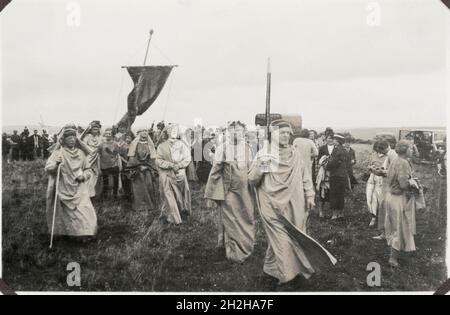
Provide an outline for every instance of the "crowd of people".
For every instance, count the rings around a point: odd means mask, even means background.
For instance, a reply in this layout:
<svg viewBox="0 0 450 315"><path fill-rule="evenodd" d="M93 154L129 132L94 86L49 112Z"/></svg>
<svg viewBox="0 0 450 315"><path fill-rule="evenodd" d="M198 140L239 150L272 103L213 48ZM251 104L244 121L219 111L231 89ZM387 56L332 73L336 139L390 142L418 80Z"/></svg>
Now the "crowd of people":
<svg viewBox="0 0 450 315"><path fill-rule="evenodd" d="M292 126L285 120L272 121L269 129L257 126L256 131L249 132L245 124L239 121L229 122L226 128L206 129L200 126L182 131L179 125L161 122L151 128L138 130L136 134L124 127L114 126L103 131L100 121L93 121L86 130L68 124L51 140L45 131L41 137L36 130L33 135L16 133L3 139L3 153L9 154L12 160L48 157L45 168L50 177L47 195L48 224L55 234L89 239L97 234L97 216L94 206L95 199L117 199L121 197L131 202L131 209L135 211L160 211L161 218L170 224L180 225L192 212L190 187L192 182L205 183L204 197L218 212L218 255L231 261L242 263L253 253L256 235L256 213L259 212L268 241L264 272L284 284L301 275L308 278L325 264L335 265L337 259L307 234L306 225L310 211L318 204L319 218L337 221L345 218L345 196L359 183L352 172L357 158L349 139L329 128L320 134L305 129L294 140ZM391 252L389 264L397 268L399 252L415 251L415 210L424 207L423 187L415 176L409 159L413 149L409 141L399 141L394 149L383 139L374 144L374 151L365 177L368 209L371 215L370 227L378 227L380 234L377 239L386 240Z"/></svg>
<svg viewBox="0 0 450 315"><path fill-rule="evenodd" d="M2 133L2 156L4 162L19 161L32 161L39 158L47 159L49 156L49 149L53 142L53 140L45 129L40 135L38 130L34 130L32 135L26 126L20 135L16 129L11 136L6 133Z"/></svg>

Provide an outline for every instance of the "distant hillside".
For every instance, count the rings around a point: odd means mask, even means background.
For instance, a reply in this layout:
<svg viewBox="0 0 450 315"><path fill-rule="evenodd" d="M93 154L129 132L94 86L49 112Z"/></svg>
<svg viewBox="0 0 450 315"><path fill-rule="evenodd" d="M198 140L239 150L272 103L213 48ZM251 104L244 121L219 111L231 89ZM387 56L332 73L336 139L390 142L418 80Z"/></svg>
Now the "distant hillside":
<svg viewBox="0 0 450 315"><path fill-rule="evenodd" d="M348 132L356 138L363 140L370 140L374 138L377 133L382 132L389 132L393 133L398 138L399 131L403 129L427 129L446 130L446 127L406 127L404 128L347 128L349 129L341 128L336 128L334 132ZM24 126L3 126L1 131L12 135L13 130L18 130L20 134L24 130ZM47 130L51 135L60 131L61 127L49 126ZM31 132L36 129L41 133L42 129L40 126L32 125L28 125L28 127ZM304 126L307 128L313 129L319 132L322 132L326 129L321 127L315 128ZM136 127L132 129L140 129Z"/></svg>
<svg viewBox="0 0 450 315"><path fill-rule="evenodd" d="M400 130L419 129L443 130L447 129L444 127L407 127L397 128L390 127L386 128L347 128L349 129L341 128L337 128L333 130L338 133L348 132L357 139L366 140L372 140L378 132L386 132L393 133L398 139L399 132ZM314 130L316 130L319 132L323 132L326 128L318 128Z"/></svg>

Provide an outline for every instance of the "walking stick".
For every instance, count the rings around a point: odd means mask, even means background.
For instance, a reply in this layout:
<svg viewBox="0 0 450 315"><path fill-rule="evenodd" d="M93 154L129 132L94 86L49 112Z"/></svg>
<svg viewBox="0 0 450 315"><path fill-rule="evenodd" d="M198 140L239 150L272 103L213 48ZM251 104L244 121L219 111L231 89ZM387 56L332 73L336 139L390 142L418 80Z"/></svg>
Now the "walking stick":
<svg viewBox="0 0 450 315"><path fill-rule="evenodd" d="M60 173L61 168L61 164L59 164L57 171L57 175L55 191L55 197L53 213L52 224L51 232L50 249L52 249L53 245L54 232L56 215L57 203L59 189Z"/></svg>

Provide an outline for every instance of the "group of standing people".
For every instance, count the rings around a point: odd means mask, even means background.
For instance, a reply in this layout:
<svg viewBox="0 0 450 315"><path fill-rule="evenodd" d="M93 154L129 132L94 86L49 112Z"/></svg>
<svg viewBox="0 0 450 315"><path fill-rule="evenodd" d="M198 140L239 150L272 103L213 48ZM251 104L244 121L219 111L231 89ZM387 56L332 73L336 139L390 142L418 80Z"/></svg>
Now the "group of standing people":
<svg viewBox="0 0 450 315"><path fill-rule="evenodd" d="M46 130L43 130L41 135L38 130L34 130L32 135L26 126L20 135L16 129L11 136L6 133L2 133L2 156L4 162L21 161L32 161L39 158L48 159L49 155L48 149L50 148L53 142L52 138L49 135Z"/></svg>
<svg viewBox="0 0 450 315"><path fill-rule="evenodd" d="M256 234L255 208L259 211L268 240L264 269L265 274L278 280L281 284L290 282L299 276L308 278L323 266L336 264L336 259L318 243L306 234L306 225L308 213L315 205L315 194L310 167L304 163L300 151L289 143L293 134L291 124L284 120L275 120L270 127L270 138L255 155L245 140L246 126L238 121L231 122L228 127L228 135L216 149L212 168L205 191L205 198L216 201L218 208L218 249L220 254L232 261L240 263L246 260L253 252Z"/></svg>
<svg viewBox="0 0 450 315"><path fill-rule="evenodd" d="M325 203L330 203L331 219L336 220L344 217L345 195L356 182L352 168L356 161L355 153L343 135L336 134L329 128L317 139L315 133L306 130L291 144L293 133L291 125L285 119L271 122L269 137L256 153L248 142L246 126L239 121L230 122L221 137L214 137L210 148L201 140L203 159L210 163L204 197L215 202L218 213L218 255L233 262L242 263L253 254L256 236L256 210L260 214L268 242L264 268L265 273L284 284L300 276L308 278L323 266L336 264L336 260L329 252L307 234L306 225L309 213L315 206L317 191L320 201L319 216L326 217ZM181 133L177 124L159 125L157 131L143 129L134 134L124 128L108 128L102 134L100 122L94 120L86 130L81 131L74 125L67 125L62 129L45 167L50 177L47 195L48 224L55 234L89 238L97 234L97 215L93 201L95 197L116 198L122 193L135 211L154 211L160 208L161 218L172 224L181 224L185 217L192 214L189 180L198 180L197 172L199 164L193 149L196 143L186 136L193 130ZM416 198L421 188L420 183L414 176L408 157L411 151L409 143L400 140L394 152L384 140L376 143L367 186L368 207L373 217L370 226L379 225L381 239L386 239L391 249L390 265L397 266L399 251L414 251L415 218L414 211L424 199Z"/></svg>
<svg viewBox="0 0 450 315"><path fill-rule="evenodd" d="M45 167L50 177L47 196L48 227L53 230L55 235L72 236L82 239L91 238L97 234L97 217L93 201L96 197L117 199L120 190L132 203L131 207L135 211L154 211L159 208L163 219L172 224L182 224L182 215L190 215L191 211L190 191L186 175L186 169L191 162L191 153L186 144L181 140L178 125L169 125L164 128L164 140L156 147L147 129L139 130L136 135L123 129L116 131L110 128L101 133L102 126L99 121L95 121L80 135L75 125L66 125L59 135L59 139ZM56 217L53 221L54 205L56 205Z"/></svg>
<svg viewBox="0 0 450 315"><path fill-rule="evenodd" d="M416 210L425 208L425 204L423 188L418 178L415 176L412 164L410 160L413 156L413 148L408 140L403 140L397 143L394 150L387 141L381 140L374 144L372 156L369 167L369 177L366 190L368 208L372 218L369 224L370 227L377 227L380 234L373 239L380 240L386 240L390 250L390 255L389 264L393 267L398 267L399 263L398 259L401 252L411 252L416 250L414 238L416 231Z"/></svg>
<svg viewBox="0 0 450 315"><path fill-rule="evenodd" d="M336 220L344 218L345 214L344 209L346 192L352 190L357 181L353 174L353 167L356 163L356 156L355 151L351 148L349 139L340 134L335 133L331 128L327 128L323 134L316 138L316 131L302 130L300 137L294 140L293 145L299 152L312 177L315 188L319 196L319 214L320 218L324 218L328 216L325 205L329 204L332 220Z"/></svg>
<svg viewBox="0 0 450 315"><path fill-rule="evenodd" d="M205 190L205 198L215 201L218 206L219 230L218 243L224 257L232 261L242 263L253 253L256 235L256 208L263 219L263 225L269 242L264 269L265 273L277 279L281 283L287 283L302 274L307 279L322 266L335 264L337 260L318 243L306 234L306 222L309 210L314 206L315 194L310 170L303 162L299 151L290 144L292 129L288 122L280 120L271 124L271 138L256 155L246 141L246 126L240 122L230 122L226 135L214 147L213 159ZM171 224L182 224L183 217L191 214L191 195L187 173L193 162L191 149L184 139L178 126L169 124L163 130L163 140L156 146L148 130L139 130L135 137L131 133L106 129L102 136L100 122L94 122L80 136L74 125L67 125L60 134L59 141L47 163L46 169L50 177L47 208L49 228L53 226L55 235L77 236L85 239L94 236L97 230L97 216L92 199L97 195L97 184L107 185L106 177L112 177L114 195L123 176L127 177L131 182L132 206L134 210L153 210L160 209L161 217ZM53 222L53 207L56 203L56 216ZM155 187L158 187L159 199L155 198Z"/></svg>

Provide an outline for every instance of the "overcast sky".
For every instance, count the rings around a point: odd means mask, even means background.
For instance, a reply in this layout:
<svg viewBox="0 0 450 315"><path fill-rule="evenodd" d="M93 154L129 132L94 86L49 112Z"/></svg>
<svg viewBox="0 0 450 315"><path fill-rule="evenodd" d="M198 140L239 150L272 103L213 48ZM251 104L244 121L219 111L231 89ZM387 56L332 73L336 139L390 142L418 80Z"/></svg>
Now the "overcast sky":
<svg viewBox="0 0 450 315"><path fill-rule="evenodd" d="M47 125L58 125L73 122L85 125L93 119L101 120L106 126L114 123L126 112L126 97L132 87L131 80L121 65L142 65L149 29L155 29L149 56L149 65L178 64L157 101L135 124L142 125L163 119L190 125L198 118L208 125L223 125L227 120L238 119L253 123L255 113L264 112L266 59L270 56L272 61L272 112L303 114L305 126L363 127L402 126L446 126L446 38L445 17L450 13L439 0L393 0L377 1L353 0L162 0L81 0L75 1L53 0L13 0L0 15L1 25L2 81L2 124L7 125L36 124L42 116ZM67 25L68 5L71 1L78 3L81 9L79 27ZM380 4L380 26L369 26L378 11L368 8L371 2Z"/></svg>

